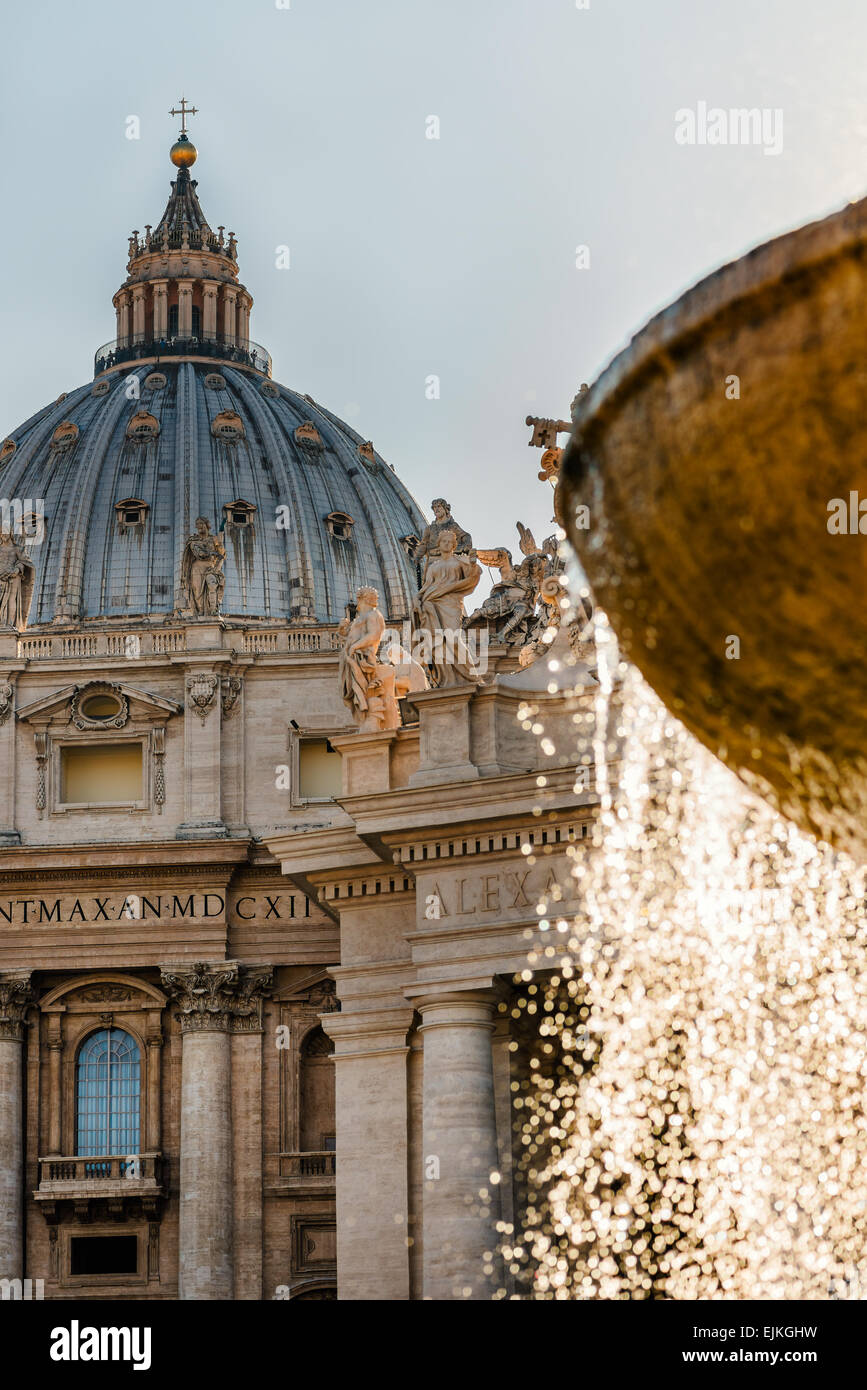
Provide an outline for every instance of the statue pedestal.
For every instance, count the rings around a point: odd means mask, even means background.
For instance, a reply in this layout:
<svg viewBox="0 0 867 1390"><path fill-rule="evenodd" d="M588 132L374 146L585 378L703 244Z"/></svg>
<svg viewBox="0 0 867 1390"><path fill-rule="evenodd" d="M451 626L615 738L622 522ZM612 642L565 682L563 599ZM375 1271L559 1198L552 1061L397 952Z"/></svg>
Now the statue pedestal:
<svg viewBox="0 0 867 1390"><path fill-rule="evenodd" d="M466 684L411 694L405 701L417 710L419 718L420 760L418 769L409 778L409 786L432 786L446 783L476 779L480 774L471 757L470 706L478 688L474 685Z"/></svg>
<svg viewBox="0 0 867 1390"><path fill-rule="evenodd" d="M3 624L0 628L0 660L7 659L16 660L18 655L18 643L20 635L16 629Z"/></svg>

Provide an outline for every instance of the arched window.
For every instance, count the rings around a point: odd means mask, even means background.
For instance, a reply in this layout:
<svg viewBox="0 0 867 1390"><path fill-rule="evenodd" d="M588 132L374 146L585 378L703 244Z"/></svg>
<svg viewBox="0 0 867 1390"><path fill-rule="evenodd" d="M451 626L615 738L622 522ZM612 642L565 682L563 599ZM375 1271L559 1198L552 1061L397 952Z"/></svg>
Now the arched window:
<svg viewBox="0 0 867 1390"><path fill-rule="evenodd" d="M84 1156L138 1155L140 1142L140 1050L134 1039L123 1030L109 1027L89 1035L80 1049L76 1065L77 1155Z"/></svg>

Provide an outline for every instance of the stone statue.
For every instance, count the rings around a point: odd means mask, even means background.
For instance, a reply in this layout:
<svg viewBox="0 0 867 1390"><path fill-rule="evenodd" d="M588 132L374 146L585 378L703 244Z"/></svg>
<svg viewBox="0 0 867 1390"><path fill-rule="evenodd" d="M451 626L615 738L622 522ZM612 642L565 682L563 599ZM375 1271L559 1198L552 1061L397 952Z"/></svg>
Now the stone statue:
<svg viewBox="0 0 867 1390"><path fill-rule="evenodd" d="M378 654L386 625L378 606L378 591L369 586L358 590L356 616L352 619L346 617L337 630L343 639L339 668L342 698L351 712L360 732L376 732L399 728L401 723L395 688L396 667L389 662L380 661Z"/></svg>
<svg viewBox="0 0 867 1390"><path fill-rule="evenodd" d="M414 647L424 650L426 661L433 673L435 686L441 687L478 682L478 677L473 670L463 626L465 614L463 599L477 588L482 572L473 554L458 553L458 537L455 530L445 527L437 535L438 552L429 554L423 583L414 603L412 618Z"/></svg>
<svg viewBox="0 0 867 1390"><path fill-rule="evenodd" d="M185 546L181 567L181 600L178 614L190 613L194 616L218 616L225 586L223 570L226 554L225 547L219 537L210 534L210 523L206 517L198 517L196 523L196 533L188 538Z"/></svg>
<svg viewBox="0 0 867 1390"><path fill-rule="evenodd" d="M424 559L423 582L427 574L427 566L431 558L440 555L440 537L445 530L451 531L456 537L456 552L460 554L473 552L472 536L466 531L452 518L450 505L444 498L433 499L432 506L435 520L427 526L421 539L416 546L413 559Z"/></svg>
<svg viewBox="0 0 867 1390"><path fill-rule="evenodd" d="M520 549L525 558L517 567L513 564L511 552L504 547L477 552L482 563L500 572L500 579L482 605L467 619L466 626L470 628L487 626L495 642L510 646L524 646L539 626L547 628L548 606L541 593L547 581L562 569L555 537L550 537L539 547L530 529L518 522Z"/></svg>
<svg viewBox="0 0 867 1390"><path fill-rule="evenodd" d="M10 531L0 532L0 627L11 627L21 631L26 628L34 586L35 568L22 545L17 542Z"/></svg>

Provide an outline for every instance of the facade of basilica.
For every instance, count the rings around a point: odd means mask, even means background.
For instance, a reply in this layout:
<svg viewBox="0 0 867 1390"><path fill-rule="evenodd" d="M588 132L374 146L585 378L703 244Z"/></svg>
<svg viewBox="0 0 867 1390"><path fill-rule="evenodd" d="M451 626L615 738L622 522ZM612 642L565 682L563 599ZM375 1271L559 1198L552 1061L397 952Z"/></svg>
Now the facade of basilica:
<svg viewBox="0 0 867 1390"><path fill-rule="evenodd" d="M269 354L250 339L251 295L239 280L236 237L207 224L190 171L196 152L184 131L171 153L177 173L161 220L130 238L127 277L115 296L116 338L97 353L94 376L10 432L0 448L0 486L5 508L0 546L0 1281L41 1281L45 1299L481 1299L523 1296L498 1247L522 1218L520 1143L512 1106L527 1077L526 1015L534 971L553 970L558 918L574 909L574 860L586 852L595 802L568 759L592 696L573 692L576 643L559 623L562 588L555 548L521 528L521 562L503 546L478 551L459 504L437 499L431 524L374 446L316 402L274 382ZM500 575L491 595L475 610L472 595L485 563Z"/></svg>

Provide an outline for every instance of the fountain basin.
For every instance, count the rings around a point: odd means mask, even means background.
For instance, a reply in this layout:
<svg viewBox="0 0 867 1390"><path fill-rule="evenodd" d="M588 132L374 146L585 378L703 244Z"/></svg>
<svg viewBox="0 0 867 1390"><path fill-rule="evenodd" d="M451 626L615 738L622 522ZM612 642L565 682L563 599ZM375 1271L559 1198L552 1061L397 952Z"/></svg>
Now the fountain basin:
<svg viewBox="0 0 867 1390"><path fill-rule="evenodd" d="M822 220L775 239L707 277L651 321L575 404L573 435L563 459L560 493L564 524L624 650L669 707L701 741L801 827L865 860L867 847L867 199ZM857 530L862 499L864 534Z"/></svg>

